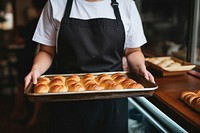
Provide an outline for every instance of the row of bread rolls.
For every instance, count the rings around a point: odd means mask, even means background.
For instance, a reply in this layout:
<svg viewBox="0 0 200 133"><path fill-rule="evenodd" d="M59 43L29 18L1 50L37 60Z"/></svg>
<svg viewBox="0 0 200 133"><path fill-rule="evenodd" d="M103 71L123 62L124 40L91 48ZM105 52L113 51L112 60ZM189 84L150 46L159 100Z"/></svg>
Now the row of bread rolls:
<svg viewBox="0 0 200 133"><path fill-rule="evenodd" d="M127 77L127 75L122 73L116 73L111 75L105 74L100 74L96 76L95 76L91 74L87 74L80 76L76 75L72 75L67 77L61 76L55 76L50 78L46 77L43 77L39 78L37 83L34 87L34 93L49 93L66 92L70 92L89 91L110 90L124 89L139 88L144 88L142 84L138 83L135 81Z"/></svg>
<svg viewBox="0 0 200 133"><path fill-rule="evenodd" d="M163 68L170 67L177 67L182 66L181 63L178 62L170 58L159 57L156 57L152 58L148 58L147 61L148 61Z"/></svg>
<svg viewBox="0 0 200 133"><path fill-rule="evenodd" d="M197 90L193 91L186 91L182 92L180 98L188 105L197 111L200 112L200 90Z"/></svg>

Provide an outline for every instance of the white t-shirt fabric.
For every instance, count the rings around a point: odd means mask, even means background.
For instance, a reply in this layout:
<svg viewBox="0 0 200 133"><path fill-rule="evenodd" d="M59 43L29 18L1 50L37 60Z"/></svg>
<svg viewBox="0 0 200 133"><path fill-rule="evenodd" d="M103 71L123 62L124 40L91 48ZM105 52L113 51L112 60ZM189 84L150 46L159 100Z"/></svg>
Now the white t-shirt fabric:
<svg viewBox="0 0 200 133"><path fill-rule="evenodd" d="M67 1L68 0L49 0L45 6L39 20L37 27L33 36L33 41L35 41L41 44L47 45L49 46L53 46L57 45L57 41L59 29L60 27L61 21L63 17ZM141 46L147 42L144 33L141 19L135 3L133 0L116 0L119 4L119 9L122 21L124 26L125 32L125 43L124 48L136 48ZM86 20L97 18L101 18L116 19L113 8L111 5L111 0L102 0L94 2L90 2L85 0L73 0L72 8L70 14L70 18L75 18L79 19Z"/></svg>

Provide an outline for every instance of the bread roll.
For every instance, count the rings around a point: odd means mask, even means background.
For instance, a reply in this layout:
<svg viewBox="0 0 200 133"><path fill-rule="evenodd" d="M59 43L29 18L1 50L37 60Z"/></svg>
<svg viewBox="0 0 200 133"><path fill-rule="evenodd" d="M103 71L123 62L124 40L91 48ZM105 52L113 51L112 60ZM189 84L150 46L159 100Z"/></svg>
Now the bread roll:
<svg viewBox="0 0 200 133"><path fill-rule="evenodd" d="M73 84L69 86L68 87L68 91L71 92L76 92L85 91L85 90L84 86L80 83L75 83L77 84Z"/></svg>
<svg viewBox="0 0 200 133"><path fill-rule="evenodd" d="M127 77L125 74L121 73L115 73L111 75L111 77L114 81L117 77Z"/></svg>
<svg viewBox="0 0 200 133"><path fill-rule="evenodd" d="M171 59L166 59L164 60L157 65L161 67L164 68L171 64L172 63L173 63L175 62Z"/></svg>
<svg viewBox="0 0 200 133"><path fill-rule="evenodd" d="M49 86L50 88L55 85L65 85L65 84L62 79L61 79L55 78L57 79L52 79L49 84Z"/></svg>
<svg viewBox="0 0 200 133"><path fill-rule="evenodd" d="M80 77L77 75L72 75L68 77L66 82L71 81L69 80L74 80L79 82L80 81Z"/></svg>
<svg viewBox="0 0 200 133"><path fill-rule="evenodd" d="M48 93L49 89L49 86L45 84L39 84L35 86L34 89L34 93Z"/></svg>
<svg viewBox="0 0 200 133"><path fill-rule="evenodd" d="M67 92L68 90L68 88L66 86L62 85L56 85L52 86L49 90L49 93L56 93Z"/></svg>
<svg viewBox="0 0 200 133"><path fill-rule="evenodd" d="M64 76L58 75L59 76L54 76L52 79L52 80L57 79L61 79L64 83L66 79Z"/></svg>
<svg viewBox="0 0 200 133"><path fill-rule="evenodd" d="M127 79L127 77L123 75L119 75L121 76L117 76L114 80L115 82L119 84L125 80Z"/></svg>
<svg viewBox="0 0 200 133"><path fill-rule="evenodd" d="M106 88L106 86L108 86L110 84L116 84L115 81L114 81L111 79L105 79L101 81L100 84L102 87Z"/></svg>
<svg viewBox="0 0 200 133"><path fill-rule="evenodd" d="M180 96L181 100L183 100L186 104L194 109L199 112L200 112L200 95L199 94L200 90L196 90L194 91L187 91L181 92Z"/></svg>
<svg viewBox="0 0 200 133"><path fill-rule="evenodd" d="M94 79L95 77L91 74L88 74L84 75L81 79L82 81L90 79Z"/></svg>
<svg viewBox="0 0 200 133"><path fill-rule="evenodd" d="M194 90L194 93L196 93L196 95L200 96L200 90Z"/></svg>
<svg viewBox="0 0 200 133"><path fill-rule="evenodd" d="M106 84L104 87L105 90L117 90L122 89L124 88L120 85L116 83L112 83L110 84Z"/></svg>
<svg viewBox="0 0 200 133"><path fill-rule="evenodd" d="M89 83L84 86L87 91L96 91L103 90L103 87L102 87L96 83Z"/></svg>
<svg viewBox="0 0 200 133"><path fill-rule="evenodd" d="M171 63L171 64L167 66L170 67L178 67L182 65L178 62L173 62L175 63Z"/></svg>
<svg viewBox="0 0 200 133"><path fill-rule="evenodd" d="M48 85L50 83L50 79L46 77L41 77L40 79L39 77L37 84L43 84Z"/></svg>
<svg viewBox="0 0 200 133"><path fill-rule="evenodd" d="M111 77L107 74L101 74L99 75L95 78L97 82L101 83L103 80L107 79L111 79Z"/></svg>
<svg viewBox="0 0 200 133"><path fill-rule="evenodd" d="M157 65L158 64L160 63L165 59L161 58L154 58L151 60L149 60L150 62Z"/></svg>

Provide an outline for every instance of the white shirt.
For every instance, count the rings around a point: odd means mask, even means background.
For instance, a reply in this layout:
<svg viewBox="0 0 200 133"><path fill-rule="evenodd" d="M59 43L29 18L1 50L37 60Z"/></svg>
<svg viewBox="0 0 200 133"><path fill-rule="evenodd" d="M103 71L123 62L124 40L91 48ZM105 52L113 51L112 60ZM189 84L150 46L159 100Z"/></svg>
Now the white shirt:
<svg viewBox="0 0 200 133"><path fill-rule="evenodd" d="M32 40L42 44L51 46L55 46L57 42L57 40L59 29L61 23L60 23L63 17L67 1L68 0L49 0L45 6L41 15L36 29ZM124 25L125 31L125 48L134 48L139 47L146 43L146 39L144 33L142 24L140 16L134 1L132 0L116 0L119 4L119 9L122 21ZM114 13L113 7L111 5L111 0L104 0L95 2L91 2L84 0L73 0L73 3L70 15L70 18L76 18L84 20L92 19L97 18L103 18L116 19Z"/></svg>

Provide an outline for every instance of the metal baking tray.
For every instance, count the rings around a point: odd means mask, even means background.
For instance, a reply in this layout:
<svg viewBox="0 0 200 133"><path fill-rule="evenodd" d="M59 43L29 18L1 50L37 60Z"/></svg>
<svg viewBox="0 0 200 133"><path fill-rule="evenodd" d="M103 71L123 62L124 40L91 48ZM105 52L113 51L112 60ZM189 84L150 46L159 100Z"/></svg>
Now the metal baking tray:
<svg viewBox="0 0 200 133"><path fill-rule="evenodd" d="M70 101L87 100L106 99L121 98L130 97L145 96L143 97L152 96L154 92L158 87L157 85L147 80L143 77L134 73L124 72L125 71L121 71L119 72L108 72L92 73L94 76L97 75L105 73L110 75L116 73L123 73L127 75L130 78L134 80L139 83L140 83L145 87L136 89L138 88L131 89L131 88L119 90L110 90L90 91L74 92L56 93L52 93L38 94L33 92L33 88L34 86L31 82L26 89L25 94L31 102L47 102L66 101ZM43 75L40 77L48 77L50 78L57 75L67 76L74 75L72 74L55 74L53 75ZM85 74L87 73L80 73L76 75L80 75L80 76Z"/></svg>

